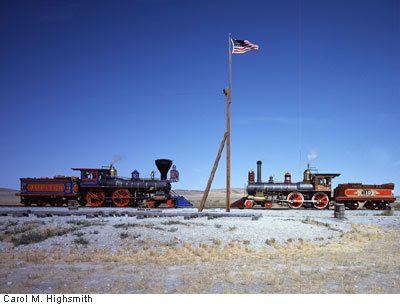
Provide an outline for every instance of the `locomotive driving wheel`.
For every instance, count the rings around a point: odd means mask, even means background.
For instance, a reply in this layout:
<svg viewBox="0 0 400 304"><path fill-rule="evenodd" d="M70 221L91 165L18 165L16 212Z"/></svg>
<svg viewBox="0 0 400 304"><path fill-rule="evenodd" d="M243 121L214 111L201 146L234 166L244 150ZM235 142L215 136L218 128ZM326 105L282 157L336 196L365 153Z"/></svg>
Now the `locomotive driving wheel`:
<svg viewBox="0 0 400 304"><path fill-rule="evenodd" d="M112 200L115 205L119 207L123 207L130 203L130 194L128 190L124 189L118 189L114 191L112 196Z"/></svg>
<svg viewBox="0 0 400 304"><path fill-rule="evenodd" d="M329 202L329 198L328 197L325 193L319 192L315 194L314 194L312 198L313 204L315 208L319 209L323 209L327 206Z"/></svg>
<svg viewBox="0 0 400 304"><path fill-rule="evenodd" d="M88 191L86 195L86 200L88 203L89 204L94 207L98 207L103 204L103 203L105 199L105 195L103 191L97 190L90 190L92 191Z"/></svg>
<svg viewBox="0 0 400 304"><path fill-rule="evenodd" d="M293 192L288 195L287 200L289 201L288 204L289 208L293 208L296 209L301 207L303 203L304 199L303 195L301 193L295 192Z"/></svg>

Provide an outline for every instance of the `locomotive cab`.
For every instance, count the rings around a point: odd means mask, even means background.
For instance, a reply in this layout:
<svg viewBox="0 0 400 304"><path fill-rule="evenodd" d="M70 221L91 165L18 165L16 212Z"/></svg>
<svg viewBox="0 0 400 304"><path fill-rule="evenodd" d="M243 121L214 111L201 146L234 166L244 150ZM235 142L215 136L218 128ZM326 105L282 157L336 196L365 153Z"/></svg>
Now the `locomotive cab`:
<svg viewBox="0 0 400 304"><path fill-rule="evenodd" d="M81 171L81 185L82 187L89 186L98 186L105 180L106 176L110 176L110 170L108 169L101 169L81 168L72 168L72 170Z"/></svg>
<svg viewBox="0 0 400 304"><path fill-rule="evenodd" d="M324 173L318 174L319 173L315 174L312 174L312 183L314 183L315 190L318 191L331 191L332 183L332 179L335 177L339 176L341 174L328 174Z"/></svg>

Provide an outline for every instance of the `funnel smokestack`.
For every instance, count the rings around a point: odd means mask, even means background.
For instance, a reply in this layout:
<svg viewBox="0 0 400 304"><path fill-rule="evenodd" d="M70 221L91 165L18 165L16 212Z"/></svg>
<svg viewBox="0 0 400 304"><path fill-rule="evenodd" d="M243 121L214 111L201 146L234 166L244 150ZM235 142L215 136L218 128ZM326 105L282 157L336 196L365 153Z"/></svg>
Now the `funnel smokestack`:
<svg viewBox="0 0 400 304"><path fill-rule="evenodd" d="M257 161L257 183L261 183L261 167L262 163L261 161Z"/></svg>
<svg viewBox="0 0 400 304"><path fill-rule="evenodd" d="M161 180L167 180L167 174L172 165L172 161L167 159L157 159L155 162L156 165L161 174Z"/></svg>

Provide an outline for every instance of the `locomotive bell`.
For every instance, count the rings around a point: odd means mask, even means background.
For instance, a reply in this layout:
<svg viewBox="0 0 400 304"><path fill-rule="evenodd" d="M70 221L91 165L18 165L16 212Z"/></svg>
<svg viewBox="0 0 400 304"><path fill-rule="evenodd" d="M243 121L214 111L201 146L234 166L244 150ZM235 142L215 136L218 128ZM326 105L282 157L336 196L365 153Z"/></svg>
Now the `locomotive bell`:
<svg viewBox="0 0 400 304"><path fill-rule="evenodd" d="M285 175L284 179L284 183L287 184L291 184L291 175L288 171Z"/></svg>
<svg viewBox="0 0 400 304"><path fill-rule="evenodd" d="M110 165L110 176L112 177L116 177L117 175L117 171L113 165Z"/></svg>
<svg viewBox="0 0 400 304"><path fill-rule="evenodd" d="M311 171L308 169L304 171L304 177L303 182L311 182Z"/></svg>

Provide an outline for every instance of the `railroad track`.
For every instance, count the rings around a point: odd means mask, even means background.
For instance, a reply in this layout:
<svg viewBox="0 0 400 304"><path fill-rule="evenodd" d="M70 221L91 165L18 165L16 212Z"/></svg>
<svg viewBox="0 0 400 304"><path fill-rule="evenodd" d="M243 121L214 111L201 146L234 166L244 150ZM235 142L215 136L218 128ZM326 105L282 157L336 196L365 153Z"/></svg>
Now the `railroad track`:
<svg viewBox="0 0 400 304"><path fill-rule="evenodd" d="M80 216L88 218L120 217L135 217L139 219L155 217L184 217L184 219L188 219L206 217L210 219L225 217L237 217L250 218L253 220L257 220L262 216L261 214L247 213L206 212L188 211L179 211L181 212L174 211L168 208L168 213L166 210L154 209L120 208L113 210L106 209L100 210L97 208L81 208L73 210L63 207L56 208L52 207L48 208L44 207L18 207L14 206L10 207L1 206L0 211L0 216L23 217L35 216L41 218L63 216Z"/></svg>

